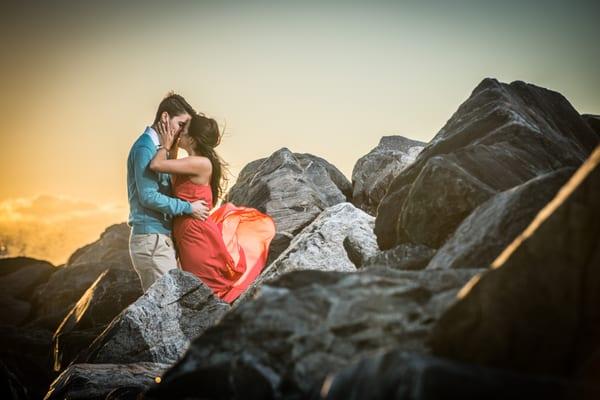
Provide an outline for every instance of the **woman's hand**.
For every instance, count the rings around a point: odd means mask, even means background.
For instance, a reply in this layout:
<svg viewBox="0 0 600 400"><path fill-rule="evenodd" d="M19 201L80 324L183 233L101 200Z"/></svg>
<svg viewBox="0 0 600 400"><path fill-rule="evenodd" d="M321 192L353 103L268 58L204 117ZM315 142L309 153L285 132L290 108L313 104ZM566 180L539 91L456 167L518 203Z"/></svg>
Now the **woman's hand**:
<svg viewBox="0 0 600 400"><path fill-rule="evenodd" d="M159 141L161 145L168 149L172 148L176 138L177 128L174 124L172 127L169 120L167 116L166 118L161 119L157 125L159 137Z"/></svg>

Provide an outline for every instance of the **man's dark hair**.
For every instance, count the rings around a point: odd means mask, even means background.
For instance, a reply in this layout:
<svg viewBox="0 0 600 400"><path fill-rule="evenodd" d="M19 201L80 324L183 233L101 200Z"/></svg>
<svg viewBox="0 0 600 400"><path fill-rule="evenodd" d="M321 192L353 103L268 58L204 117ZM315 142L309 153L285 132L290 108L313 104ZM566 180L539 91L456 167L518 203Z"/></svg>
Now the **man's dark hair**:
<svg viewBox="0 0 600 400"><path fill-rule="evenodd" d="M186 113L192 116L196 114L195 110L191 107L187 101L180 95L170 92L161 102L156 113L154 124L159 123L161 114L166 111L170 118Z"/></svg>

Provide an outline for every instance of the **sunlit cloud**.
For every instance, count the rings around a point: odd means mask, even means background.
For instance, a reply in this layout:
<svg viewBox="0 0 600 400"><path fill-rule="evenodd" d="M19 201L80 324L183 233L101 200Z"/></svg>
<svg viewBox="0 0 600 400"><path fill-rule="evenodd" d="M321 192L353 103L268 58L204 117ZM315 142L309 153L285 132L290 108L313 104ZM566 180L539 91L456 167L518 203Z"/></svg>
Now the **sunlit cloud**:
<svg viewBox="0 0 600 400"><path fill-rule="evenodd" d="M0 202L0 254L7 256L17 256L22 255L49 260L55 264L64 263L73 252L78 248L97 239L108 225L125 221L127 211L125 207L114 204L104 204L100 206L88 201L62 196L41 195L31 198L18 198L10 199Z"/></svg>

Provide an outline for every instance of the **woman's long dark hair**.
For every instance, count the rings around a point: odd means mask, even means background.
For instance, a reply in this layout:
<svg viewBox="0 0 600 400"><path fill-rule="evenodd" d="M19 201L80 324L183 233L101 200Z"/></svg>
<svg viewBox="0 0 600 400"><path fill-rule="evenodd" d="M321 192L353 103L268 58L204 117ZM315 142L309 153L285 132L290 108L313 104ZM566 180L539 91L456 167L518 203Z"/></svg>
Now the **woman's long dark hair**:
<svg viewBox="0 0 600 400"><path fill-rule="evenodd" d="M228 179L223 172L228 172L227 165L216 152L214 148L220 144L222 135L220 134L217 122L213 119L205 117L202 113L195 113L192 116L188 132L189 135L194 138L194 150L196 154L209 158L212 164L212 172L210 185L213 199L213 206L216 206L218 199L220 198L227 186ZM223 181L226 185L221 185Z"/></svg>

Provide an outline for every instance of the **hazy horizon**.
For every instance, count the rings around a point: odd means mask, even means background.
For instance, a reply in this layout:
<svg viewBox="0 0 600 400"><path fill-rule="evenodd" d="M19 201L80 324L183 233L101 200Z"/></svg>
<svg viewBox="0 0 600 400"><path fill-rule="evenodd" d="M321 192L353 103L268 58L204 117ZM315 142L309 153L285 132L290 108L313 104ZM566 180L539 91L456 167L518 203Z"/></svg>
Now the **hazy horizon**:
<svg viewBox="0 0 600 400"><path fill-rule="evenodd" d="M488 2L482 1L426 2L304 2L296 5L271 2L181 2L167 7L157 2L83 4L64 0L54 4L9 5L2 16L0 47L3 52L1 105L7 118L0 141L0 168L4 184L0 189L0 241L25 244L29 255L47 258L58 264L79 246L96 239L110 223L125 221L127 214L125 163L130 146L152 120L159 100L171 89L183 95L197 109L228 128L218 152L230 165L232 186L238 173L248 163L287 146L292 152L311 153L327 159L350 179L354 162L376 146L382 136L399 135L427 142L435 135L483 78L490 77L509 83L517 79L562 93L580 113L600 114L600 50L595 42L600 33L595 19L600 6L591 2Z"/></svg>

